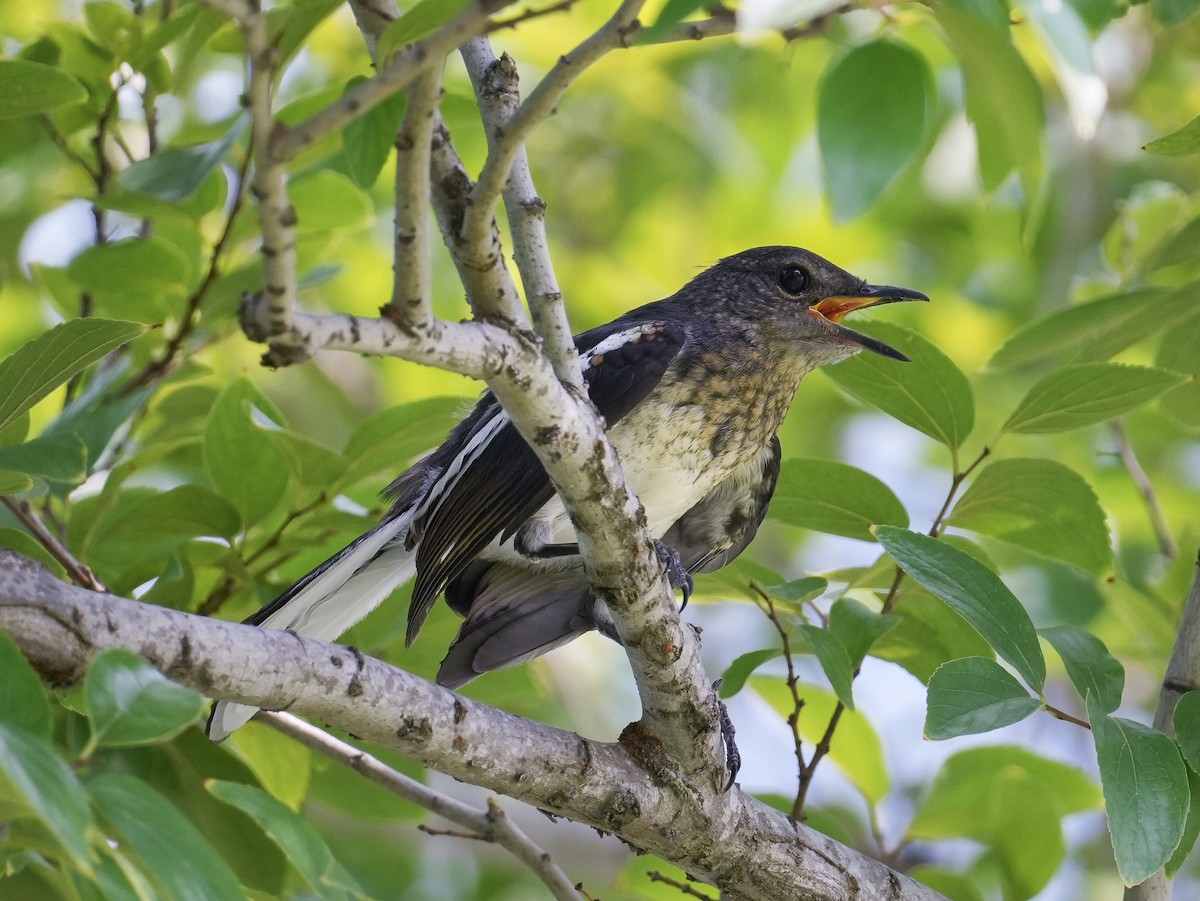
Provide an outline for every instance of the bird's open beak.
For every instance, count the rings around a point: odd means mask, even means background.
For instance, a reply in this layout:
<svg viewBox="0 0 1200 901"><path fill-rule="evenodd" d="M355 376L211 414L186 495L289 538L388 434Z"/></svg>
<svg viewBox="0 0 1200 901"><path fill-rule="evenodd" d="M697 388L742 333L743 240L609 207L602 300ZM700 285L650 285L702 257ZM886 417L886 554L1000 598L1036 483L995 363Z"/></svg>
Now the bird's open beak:
<svg viewBox="0 0 1200 901"><path fill-rule="evenodd" d="M890 286L867 286L862 293L848 296L836 296L825 298L810 308L809 313L834 325L838 336L887 357L906 362L910 361L907 356L879 340L841 325L842 317L851 312L888 303L907 301L930 301L925 294L909 289Z"/></svg>

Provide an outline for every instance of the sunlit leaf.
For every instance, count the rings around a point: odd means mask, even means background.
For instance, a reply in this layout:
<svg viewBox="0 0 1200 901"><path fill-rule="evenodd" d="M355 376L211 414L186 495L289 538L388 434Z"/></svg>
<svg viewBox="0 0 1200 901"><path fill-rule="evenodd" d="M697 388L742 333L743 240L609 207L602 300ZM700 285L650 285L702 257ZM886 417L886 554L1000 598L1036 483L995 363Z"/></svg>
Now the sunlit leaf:
<svg viewBox="0 0 1200 901"><path fill-rule="evenodd" d="M406 96L401 92L388 98L346 125L343 132L343 138L348 174L358 187L366 189L374 185L396 142L396 136L406 108ZM350 90L367 80L362 76L357 76L347 81L346 90Z"/></svg>
<svg viewBox="0 0 1200 901"><path fill-rule="evenodd" d="M1010 663L1036 692L1042 692L1045 679L1045 665L1034 627L1025 609L995 573L970 556L929 536L889 526L879 526L875 533L884 548L905 570L912 579L945 601L981 634L1003 659Z"/></svg>
<svg viewBox="0 0 1200 901"><path fill-rule="evenodd" d="M656 43L669 33L689 15L705 5L706 0L667 0L660 11L656 20L638 32L637 39L639 43Z"/></svg>
<svg viewBox="0 0 1200 901"><path fill-rule="evenodd" d="M184 253L166 240L152 236L144 238L131 238L109 243L95 245L83 251L68 264L67 271L71 278L85 289L93 291L143 293L155 294L181 288L190 270L190 266Z"/></svg>
<svg viewBox="0 0 1200 901"><path fill-rule="evenodd" d="M1168 389L1182 383L1186 377L1179 374L1155 368L1107 363L1093 363L1064 367L1047 376L1033 386L1004 424L1004 431L1027 433L1044 433L1062 431L1089 426L1123 414L1142 405Z"/></svg>
<svg viewBox="0 0 1200 901"><path fill-rule="evenodd" d="M937 669L929 680L927 708L924 733L927 738L938 740L991 731L1021 721L1040 707L1040 701L1032 696L1002 667L989 658L969 657L948 662Z"/></svg>
<svg viewBox="0 0 1200 901"><path fill-rule="evenodd" d="M97 319L76 319L61 324L25 344L0 364L0 429L4 429L60 385L106 354L140 334L145 327L138 323Z"/></svg>
<svg viewBox="0 0 1200 901"><path fill-rule="evenodd" d="M890 781L879 736L868 719L860 712L847 710L842 713L828 756L868 800L877 801L887 793ZM805 703L798 722L802 737L811 744L819 741L824 733L838 701L835 694L823 688L803 683L796 686ZM753 676L749 685L785 719L793 712L793 700L784 678Z"/></svg>
<svg viewBox="0 0 1200 901"><path fill-rule="evenodd" d="M87 90L75 77L56 67L26 60L0 59L0 119L9 119L40 113L50 109L68 104L80 103L87 99Z"/></svg>
<svg viewBox="0 0 1200 901"><path fill-rule="evenodd" d="M974 401L969 381L953 362L926 338L902 326L876 321L865 327L860 323L854 326L879 338L910 357L911 363L903 363L868 352L861 353L847 361L822 370L843 389L951 448L958 448L969 434L974 423Z"/></svg>
<svg viewBox="0 0 1200 901"><path fill-rule="evenodd" d="M289 481L287 466L268 435L252 422L252 407L274 413L270 404L248 380L238 379L231 383L222 393L212 407L205 426L204 451L205 464L217 488L240 511L244 523L253 524L266 515L279 501Z"/></svg>
<svg viewBox="0 0 1200 901"><path fill-rule="evenodd" d="M923 55L902 44L884 39L858 46L832 64L822 79L818 93L817 132L827 191L836 220L845 221L868 209L911 161L924 144L933 108L932 76Z"/></svg>
<svg viewBox="0 0 1200 901"><path fill-rule="evenodd" d="M1144 145L1143 149L1151 153L1168 156L1179 156L1200 152L1200 116L1197 116L1175 131L1151 141Z"/></svg>
<svg viewBox="0 0 1200 901"><path fill-rule="evenodd" d="M783 463L779 480L767 515L791 525L868 541L873 540L869 530L870 525L882 523L904 526L908 524L907 511L889 487L877 478L855 467L834 461L794 458Z"/></svg>
<svg viewBox="0 0 1200 901"><path fill-rule="evenodd" d="M956 504L948 520L949 524L1005 540L1044 556L1074 564L1093 573L1101 573L1113 564L1105 515L1091 486L1073 470L1058 462L1040 459L1008 459L993 462L982 469Z"/></svg>
<svg viewBox="0 0 1200 901"><path fill-rule="evenodd" d="M377 55L380 64L385 64L396 51L432 33L452 19L467 6L469 0L420 0L393 21L378 38Z"/></svg>

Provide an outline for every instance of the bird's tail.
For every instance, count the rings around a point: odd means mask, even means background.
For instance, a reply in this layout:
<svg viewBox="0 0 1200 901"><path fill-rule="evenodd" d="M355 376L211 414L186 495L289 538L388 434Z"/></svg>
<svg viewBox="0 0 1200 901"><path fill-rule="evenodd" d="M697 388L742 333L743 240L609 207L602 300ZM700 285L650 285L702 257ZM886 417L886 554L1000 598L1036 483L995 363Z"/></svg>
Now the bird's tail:
<svg viewBox="0 0 1200 901"><path fill-rule="evenodd" d="M410 579L415 571L415 552L405 550L403 539L412 515L405 513L377 526L331 557L245 622L271 629L292 631L303 636L332 641L368 614L396 588ZM250 719L258 708L221 700L215 705L207 727L208 736L215 741L222 740Z"/></svg>

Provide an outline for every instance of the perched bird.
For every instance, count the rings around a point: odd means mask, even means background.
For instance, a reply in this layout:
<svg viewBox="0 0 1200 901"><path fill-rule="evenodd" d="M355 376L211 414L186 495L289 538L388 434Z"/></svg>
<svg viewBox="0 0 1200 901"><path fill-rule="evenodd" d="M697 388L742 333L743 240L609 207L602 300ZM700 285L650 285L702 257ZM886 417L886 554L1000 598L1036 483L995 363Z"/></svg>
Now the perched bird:
<svg viewBox="0 0 1200 901"><path fill-rule="evenodd" d="M847 312L890 302L929 299L916 290L868 284L811 252L789 246L755 248L721 260L670 297L639 308L575 338L589 395L602 416L629 483L640 499L673 586L689 592L692 573L713 571L737 557L755 536L776 485L781 453L777 433L804 374L866 349L902 362L908 358L886 344L841 325ZM489 391L438 448L396 479L384 493L395 502L381 523L338 552L246 621L252 624L332 641L415 575L406 636L411 645L439 593L465 621L438 671L438 683L457 688L482 673L524 662L595 629L618 641L609 609L590 591L567 514L540 462ZM250 719L255 708L219 701L208 726L217 741Z"/></svg>

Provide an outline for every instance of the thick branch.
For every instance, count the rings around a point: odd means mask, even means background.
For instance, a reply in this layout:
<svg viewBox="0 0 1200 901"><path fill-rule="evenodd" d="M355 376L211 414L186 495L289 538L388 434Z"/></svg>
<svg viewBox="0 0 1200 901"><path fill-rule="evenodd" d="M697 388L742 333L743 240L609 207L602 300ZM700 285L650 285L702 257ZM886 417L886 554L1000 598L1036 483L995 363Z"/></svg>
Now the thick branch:
<svg viewBox="0 0 1200 901"><path fill-rule="evenodd" d="M739 897L755 899L938 898L938 894L799 824L736 789L727 792L675 782L668 772L643 769L624 745L589 740L565 731L534 723L457 695L396 668L333 644L201 617L90 592L59 582L36 564L8 551L0 552L0 623L43 676L56 685L77 682L96 653L117 646L139 653L174 680L206 694L266 708L282 708L326 722L451 775L620 836L626 842L652 852Z"/></svg>

